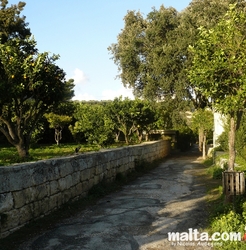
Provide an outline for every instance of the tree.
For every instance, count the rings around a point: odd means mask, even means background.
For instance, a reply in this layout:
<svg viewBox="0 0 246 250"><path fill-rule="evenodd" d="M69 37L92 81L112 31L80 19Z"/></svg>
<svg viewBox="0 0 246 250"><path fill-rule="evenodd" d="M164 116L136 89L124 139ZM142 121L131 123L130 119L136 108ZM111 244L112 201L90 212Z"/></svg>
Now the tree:
<svg viewBox="0 0 246 250"><path fill-rule="evenodd" d="M195 109L207 107L210 103L206 97L194 87L187 76L187 71L191 65L193 55L187 52L189 45L194 45L198 37L198 27L203 26L207 28L213 27L226 12L230 3L234 2L234 0L193 0L185 10L179 13L173 7L167 8L161 6L159 10L154 9L145 17L139 12L129 11L124 18L125 26L119 34L117 38L117 43L112 44L108 49L112 55L112 57L119 70L119 77L124 85L132 87L136 96L156 100L167 100L174 97L177 102L188 100L192 101ZM245 1L241 1L240 5L245 5Z"/></svg>
<svg viewBox="0 0 246 250"><path fill-rule="evenodd" d="M16 147L20 156L24 157L28 156L29 147L30 141L40 119L45 112L49 111L56 106L59 101L70 99L73 95L73 81L65 82L65 72L54 63L60 57L56 55L51 56L47 53L38 53L35 40L30 38L31 33L25 20L25 16L21 17L20 14L26 3L20 2L7 8L8 0L1 0L0 19L0 112L0 130L6 137L10 143Z"/></svg>
<svg viewBox="0 0 246 250"><path fill-rule="evenodd" d="M193 131L198 132L199 136L199 148L202 152L204 160L206 157L206 142L208 133L212 131L214 122L213 115L212 111L207 109L198 109L200 110L196 110L192 115L191 121L191 125L190 125ZM201 136L202 134L202 138Z"/></svg>
<svg viewBox="0 0 246 250"><path fill-rule="evenodd" d="M144 139L148 140L148 137L150 130L154 128L154 124L156 120L156 114L151 103L145 100L144 100L137 99L132 102L132 106L130 110L131 114L131 117L133 121L134 127L132 131L136 133L138 138L138 142L141 143L142 141L143 136L144 132L146 134L146 138Z"/></svg>
<svg viewBox="0 0 246 250"><path fill-rule="evenodd" d="M123 100L121 96L120 98L115 98L108 106L108 112L110 115L110 117L113 122L115 126L116 130L122 132L124 135L126 144L130 144L130 138L135 128L131 115L131 112L133 100L128 99L130 98L126 98Z"/></svg>
<svg viewBox="0 0 246 250"><path fill-rule="evenodd" d="M79 133L84 133L87 140L90 143L99 144L97 145L104 146L108 144L108 143L112 141L112 137L114 125L110 118L106 115L106 109L104 103L97 102L95 103L84 102L86 103L80 102L82 103L78 103L74 115L76 121L74 126L68 126L72 134L75 135Z"/></svg>
<svg viewBox="0 0 246 250"><path fill-rule="evenodd" d="M62 131L64 127L65 126L72 122L72 117L65 115L59 115L52 112L44 115L48 121L50 125L50 129L51 128L55 129L55 132L54 137L57 144L58 146L62 137Z"/></svg>
<svg viewBox="0 0 246 250"><path fill-rule="evenodd" d="M118 36L118 43L111 45L108 49L113 56L114 61L118 67L120 74L119 76L125 86L131 86L134 90L134 94L138 97L145 97L151 99L161 98L165 95L173 95L173 83L176 76L175 72L177 63L172 62L177 60L172 46L170 46L173 41L172 31L178 26L177 11L173 8L166 9L162 5L159 11L153 9L153 11L144 19L140 12L129 11L125 17L125 26L121 33Z"/></svg>
<svg viewBox="0 0 246 250"><path fill-rule="evenodd" d="M126 144L129 144L135 134L137 137L138 142L142 142L143 132L144 130L148 134L154 123L156 121L155 112L153 108L149 102L138 99L132 100L128 98L123 99L121 98L115 98L112 102L108 103L108 114L115 125L116 135L119 131L124 134Z"/></svg>
<svg viewBox="0 0 246 250"><path fill-rule="evenodd" d="M199 37L199 27L202 26L207 29L214 27L218 22L225 14L228 10L229 3L235 3L235 0L193 0L185 10L180 13L179 25L176 30L175 35L176 40L173 44L174 48L179 56L182 60L177 63L181 64L180 70L178 73L178 81L180 82L181 90L184 93L183 97L192 101L195 109L203 109L207 107L211 107L211 102L207 99L205 95L196 88L190 80L187 74L187 70L189 70L192 65L193 55L189 51L189 46L195 44Z"/></svg>
<svg viewBox="0 0 246 250"><path fill-rule="evenodd" d="M215 27L210 29L200 28L199 40L197 41L196 45L190 48L193 55L193 64L191 70L189 70L189 77L191 81L206 97L211 99L215 110L220 112L225 115L229 116L230 120L229 144L229 157L228 170L234 170L234 166L236 154L235 149L235 137L236 131L239 127L241 118L246 104L246 84L245 86L246 78L245 69L246 61L246 42L245 38L246 18L246 13L235 4L230 6L230 9L224 17Z"/></svg>
<svg viewBox="0 0 246 250"><path fill-rule="evenodd" d="M65 72L54 63L60 57L57 55L50 56L47 52L42 53L38 53L34 39L30 38L21 39L17 38L13 38L0 45L0 131L5 135L9 142L17 148L20 157L25 157L29 155L29 145L32 134L40 118L46 113L50 111L57 106L59 102L71 99L73 95L73 81L65 81Z"/></svg>
<svg viewBox="0 0 246 250"><path fill-rule="evenodd" d="M7 7L9 1L5 0L1 0L0 3L1 8L0 11L0 39L1 43L4 43L11 39L16 38L24 39L31 35L30 29L28 27L27 29L28 23L25 22L25 16L20 17L20 14L23 10L25 6L25 2L20 2L16 5L12 5L9 7Z"/></svg>

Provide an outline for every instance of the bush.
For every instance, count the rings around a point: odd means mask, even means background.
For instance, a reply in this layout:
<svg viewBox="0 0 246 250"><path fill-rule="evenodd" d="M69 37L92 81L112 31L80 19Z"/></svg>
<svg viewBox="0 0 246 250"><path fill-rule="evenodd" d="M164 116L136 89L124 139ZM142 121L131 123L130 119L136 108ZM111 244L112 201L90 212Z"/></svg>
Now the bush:
<svg viewBox="0 0 246 250"><path fill-rule="evenodd" d="M222 179L222 174L224 170L222 168L218 167L214 167L213 172L213 176L212 174L213 178L214 179Z"/></svg>
<svg viewBox="0 0 246 250"><path fill-rule="evenodd" d="M221 233L221 234L225 233L236 232L240 232L242 237L244 233L244 223L242 223L242 216L231 209L229 212L220 216L216 217L213 221L211 225L211 234L217 232ZM229 241L220 241L223 245L222 244L223 249L229 249L227 250L236 249L246 249L241 247L245 247L245 243L240 241L233 241L227 240Z"/></svg>

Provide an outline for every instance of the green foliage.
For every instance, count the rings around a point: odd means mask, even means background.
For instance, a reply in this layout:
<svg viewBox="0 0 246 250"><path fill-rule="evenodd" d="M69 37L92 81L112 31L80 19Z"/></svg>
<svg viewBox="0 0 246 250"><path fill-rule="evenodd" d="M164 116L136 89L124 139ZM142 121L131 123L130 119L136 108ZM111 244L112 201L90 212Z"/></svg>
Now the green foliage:
<svg viewBox="0 0 246 250"><path fill-rule="evenodd" d="M173 46L175 39L174 31L178 26L178 18L177 11L173 8L165 8L161 6L159 12L155 9L149 13L145 20L140 12L128 11L127 15L124 18L125 22L125 26L121 33L118 36L118 43L112 45L107 49L112 53L114 61L117 64L120 71L120 77L124 85L133 87L136 96L146 97L150 99L158 99L166 95L172 96L174 85L178 84L179 82L175 80L178 75L181 64L177 64L179 60L176 48Z"/></svg>
<svg viewBox="0 0 246 250"><path fill-rule="evenodd" d="M74 116L76 120L75 125L69 127L75 137L76 137L81 133L83 133L89 142L96 143L102 146L105 146L114 140L118 143L120 133L124 134L126 143L128 144L142 141L143 132L148 133L153 126L156 119L154 109L150 103L146 101L125 99L119 98L115 98L115 101L99 102L87 102L77 103L77 107Z"/></svg>
<svg viewBox="0 0 246 250"><path fill-rule="evenodd" d="M189 6L179 14L173 7L166 8L162 5L158 10L154 8L144 18L140 11L129 11L124 18L125 25L117 37L117 43L111 45L108 49L112 55L112 57L119 70L119 76L125 86L131 86L134 90L135 96L158 100L166 100L175 97L178 103L184 100L191 100L196 108L203 108L207 106L208 100L204 97L202 92L198 91L189 80L187 76L187 70L191 66L192 55L188 53L188 46L196 43L198 36L198 32L197 28L201 26L210 28L217 24L219 19L227 12L229 3L235 2L232 0L215 0L209 1L197 0L191 2Z"/></svg>
<svg viewBox="0 0 246 250"><path fill-rule="evenodd" d="M139 143L142 141L143 131L147 133L152 129L156 120L156 114L152 105L147 101L137 99L133 100L126 98L124 100L120 97L121 98L115 98L114 101L109 103L108 108L108 113L115 125L115 129L123 133L124 134L126 143L128 144L133 141L135 137Z"/></svg>
<svg viewBox="0 0 246 250"><path fill-rule="evenodd" d="M209 167L213 165L213 158L208 158L210 157L206 158L203 162L203 164L208 167Z"/></svg>
<svg viewBox="0 0 246 250"><path fill-rule="evenodd" d="M1 22L0 43L0 130L5 136L9 142L17 148L20 157L27 157L29 154L29 148L33 132L37 129L37 126L44 113L51 111L61 102L65 100L69 100L73 95L72 89L74 85L72 80L68 81L65 80L65 72L55 64L59 57L58 55L50 55L47 52L39 53L36 47L36 42L31 36L30 30L26 28L25 17L20 17L20 12L24 9L25 3L21 2L17 5L13 5L7 8L8 1L1 0L0 18Z"/></svg>
<svg viewBox="0 0 246 250"><path fill-rule="evenodd" d="M93 104L87 103L78 103L73 117L77 120L74 126L70 126L69 128L74 136L79 133L83 133L87 139L88 143L93 143L101 146L105 146L113 141L113 133L114 125L111 119L107 115L105 111L105 107L103 103L97 103Z"/></svg>
<svg viewBox="0 0 246 250"><path fill-rule="evenodd" d="M50 125L50 128L55 128L60 127L64 128L63 127L68 124L72 121L72 117L71 117L64 115L58 115L51 112L51 113L46 114L44 115L48 121Z"/></svg>
<svg viewBox="0 0 246 250"><path fill-rule="evenodd" d="M223 169L220 167L214 165L208 168L208 173L211 174L213 179L220 179L221 181L222 177L222 174L224 170L225 169Z"/></svg>
<svg viewBox="0 0 246 250"><path fill-rule="evenodd" d="M60 142L60 141L62 138L62 131L64 127L70 123L71 123L72 119L72 117L65 115L58 115L53 113L49 113L44 115L47 120L49 123L50 128L54 128L55 130L55 140L58 146Z"/></svg>
<svg viewBox="0 0 246 250"><path fill-rule="evenodd" d="M207 98L211 98L214 102L214 107L223 114L230 114L243 108L244 108L244 100L246 96L246 92L244 87L245 75L243 72L243 68L245 64L246 43L244 37L245 24L246 16L244 12L237 9L235 4L230 6L230 9L221 21L212 29L208 30L202 27L200 29L200 37L195 46L190 48L194 56L193 61L193 65L189 73L190 80Z"/></svg>
<svg viewBox="0 0 246 250"><path fill-rule="evenodd" d="M211 110L205 109L206 110L201 109L197 109L192 115L191 122L191 126L190 124L191 129L197 133L201 130L205 131L208 133L213 130L214 120L213 114Z"/></svg>
<svg viewBox="0 0 246 250"><path fill-rule="evenodd" d="M12 37L24 38L30 35L31 35L30 29L26 27L29 25L25 22L25 16L20 16L21 11L23 11L25 4L24 2L20 2L17 4L13 4L12 3L10 7L6 6L8 5L8 1L4 0L0 0L1 4L0 19L1 20L0 25L0 37L1 43L4 43L10 39L14 38Z"/></svg>
<svg viewBox="0 0 246 250"><path fill-rule="evenodd" d="M244 233L244 223L242 223L242 216L231 209L228 213L219 216L214 219L211 225L211 231L214 232L224 233L225 232L229 233L232 232L240 232L243 237ZM223 242L223 249L229 249L227 250L236 249L243 249L242 247L244 244L244 242L238 241L233 241L227 240L229 241L220 241Z"/></svg>
<svg viewBox="0 0 246 250"><path fill-rule="evenodd" d="M245 38L246 18L245 10L238 8L237 2L236 4L229 5L229 10L216 26L210 29L208 29L201 27L198 41L195 45L190 47L193 57L192 67L189 71L189 77L194 86L208 98L212 100L213 102L214 109L224 115L228 115L230 119L230 136L228 142L230 159L229 157L228 168L232 170L234 169L235 157L235 137L236 131L240 124L240 120L242 113L246 105L246 89L245 85L246 79L245 69L246 61L246 42Z"/></svg>

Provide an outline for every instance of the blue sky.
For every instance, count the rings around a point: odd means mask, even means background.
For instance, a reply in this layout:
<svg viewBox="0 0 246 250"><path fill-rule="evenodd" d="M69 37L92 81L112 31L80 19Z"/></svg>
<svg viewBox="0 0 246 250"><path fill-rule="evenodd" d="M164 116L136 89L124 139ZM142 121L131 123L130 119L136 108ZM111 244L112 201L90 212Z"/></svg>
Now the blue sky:
<svg viewBox="0 0 246 250"><path fill-rule="evenodd" d="M67 74L66 79L73 78L75 81L75 95L74 99L81 100L104 100L113 99L121 95L124 97L132 97L131 90L124 88L119 78L115 79L118 72L117 67L114 63L107 49L111 44L117 42L117 36L124 27L123 17L127 14L127 10L138 10L145 15L149 13L154 6L158 10L162 4L166 7L173 7L180 11L188 6L191 0L87 0L72 0L68 1L62 0L21 0L27 3L22 14L26 16L26 20L37 43L37 46L40 52L48 51L55 54L59 54L60 58L57 63ZM18 0L9 0L9 5L18 3Z"/></svg>

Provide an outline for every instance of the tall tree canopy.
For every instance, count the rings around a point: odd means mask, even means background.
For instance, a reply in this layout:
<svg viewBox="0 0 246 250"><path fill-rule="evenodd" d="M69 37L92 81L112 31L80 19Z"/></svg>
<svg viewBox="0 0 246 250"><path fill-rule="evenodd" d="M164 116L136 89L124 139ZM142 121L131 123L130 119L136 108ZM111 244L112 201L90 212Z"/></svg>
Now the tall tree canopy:
<svg viewBox="0 0 246 250"><path fill-rule="evenodd" d="M177 12L174 8L166 8L162 5L159 10L154 8L145 18L140 12L133 11L129 11L124 18L125 23L124 27L117 37L117 43L111 45L108 49L112 55L112 57L119 70L119 77L124 85L133 88L136 96L150 99L167 100L175 97L178 103L182 100L191 100L195 108L203 108L209 104L209 100L198 90L193 85L187 76L187 70L191 65L193 55L188 53L188 49L189 45L194 45L198 37L198 27L203 26L207 28L213 27L228 9L229 4L235 0L193 0L187 8L181 12ZM245 5L245 1L241 1L240 5Z"/></svg>
<svg viewBox="0 0 246 250"><path fill-rule="evenodd" d="M246 33L246 15L245 10L238 8L237 4L230 5L230 9L224 17L214 28L208 29L201 27L200 30L199 39L194 47L190 47L193 54L193 65L189 72L189 76L191 81L205 96L213 101L215 110L216 110L230 117L229 150L229 162L228 166L230 170L234 170L235 154L235 134L240 124L240 120L243 112L246 106L246 41L245 37Z"/></svg>
<svg viewBox="0 0 246 250"><path fill-rule="evenodd" d="M18 6L6 7L7 1L1 0L2 9L0 11L0 22L3 27L2 34L3 38L0 42L0 130L6 137L10 143L16 147L20 156L24 157L28 156L29 147L31 136L40 118L46 113L50 111L63 101L68 100L73 96L73 80L65 81L65 72L55 64L59 56L57 55L50 55L47 52L39 53L36 47L36 43L33 39L29 37L30 31L26 27L25 19L19 17L20 12L25 4L19 2ZM10 15L8 17L9 22L5 21L5 12ZM8 23L9 26L5 27Z"/></svg>
<svg viewBox="0 0 246 250"><path fill-rule="evenodd" d="M20 2L17 4L12 5L8 8L8 1L6 0L1 0L0 3L0 37L1 43L4 43L9 40L13 38L18 38L23 39L31 35L30 29L28 27L28 23L25 22L25 16L20 16L21 11L23 10L26 4L24 2Z"/></svg>
<svg viewBox="0 0 246 250"><path fill-rule="evenodd" d="M177 64L174 61L178 60L172 47L170 44L174 41L174 37L172 33L178 25L177 12L174 8L165 9L162 5L159 11L155 9L148 15L146 19L139 12L129 11L125 17L125 26L121 33L118 36L118 44L113 44L107 49L112 53L115 63L117 64L120 71L120 77L124 85L127 86L133 87L136 96L142 96L152 98L161 97L165 94L173 94L173 88L172 83L176 76L175 72Z"/></svg>

